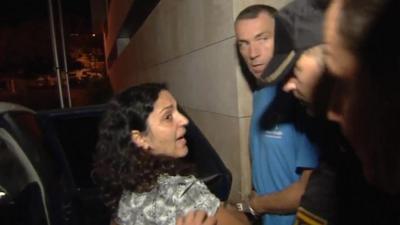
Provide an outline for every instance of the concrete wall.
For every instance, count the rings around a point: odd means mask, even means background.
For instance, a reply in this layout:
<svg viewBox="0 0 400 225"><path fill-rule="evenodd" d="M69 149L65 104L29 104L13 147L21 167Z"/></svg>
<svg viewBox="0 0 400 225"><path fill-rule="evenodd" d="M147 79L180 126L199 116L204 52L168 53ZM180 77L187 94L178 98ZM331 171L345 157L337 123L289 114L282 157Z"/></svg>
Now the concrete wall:
<svg viewBox="0 0 400 225"><path fill-rule="evenodd" d="M236 16L244 7L254 3L260 3L269 4L278 8L286 4L289 0L178 0L161 0L140 29L130 40L125 48L108 70L114 90L119 91L133 84L151 81L159 81L166 82L174 95L203 132L224 161L233 174L231 200L238 200L248 194L251 189L250 163L248 145L248 130L251 113L251 92L240 71L236 54L233 23ZM118 26L126 15L126 4L133 1L111 1L109 14L113 19L109 20L109 26ZM117 28L113 27L108 29L106 44L115 43ZM114 18L112 13L119 13Z"/></svg>

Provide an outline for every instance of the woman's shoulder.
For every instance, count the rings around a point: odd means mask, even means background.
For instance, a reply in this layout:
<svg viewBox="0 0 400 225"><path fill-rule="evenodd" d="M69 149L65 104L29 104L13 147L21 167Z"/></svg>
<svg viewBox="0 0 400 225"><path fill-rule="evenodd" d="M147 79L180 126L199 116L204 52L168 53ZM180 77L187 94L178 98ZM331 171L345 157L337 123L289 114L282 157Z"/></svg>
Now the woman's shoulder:
<svg viewBox="0 0 400 225"><path fill-rule="evenodd" d="M187 195L198 198L202 196L202 195L206 195L211 194L206 185L200 180L193 176L182 176L178 175L174 176L166 175L161 175L158 179L158 186L155 188L159 196L160 197L166 199L170 199L174 201L179 201L187 197Z"/></svg>
<svg viewBox="0 0 400 225"><path fill-rule="evenodd" d="M177 191L184 189L197 183L200 185L204 184L195 177L191 175L189 176L179 176L181 175L172 176L165 174L159 177L157 181L159 190L160 189L173 189Z"/></svg>
<svg viewBox="0 0 400 225"><path fill-rule="evenodd" d="M159 180L159 194L175 203L179 212L185 214L189 211L197 209L207 211L211 215L215 213L220 204L220 200L213 194L209 190L207 186L200 180L193 176L161 176Z"/></svg>
<svg viewBox="0 0 400 225"><path fill-rule="evenodd" d="M176 216L187 214L186 213L195 209L207 211L211 215L215 213L220 203L219 199L210 192L205 184L193 176L175 176L163 175L158 178L157 186L150 191L141 193L129 192L124 192L121 197L118 212L118 217L121 222L136 221L132 224L143 222L153 222L157 224L174 224ZM119 223L122 224L130 224L128 223Z"/></svg>
<svg viewBox="0 0 400 225"><path fill-rule="evenodd" d="M199 180L194 176L193 175L185 176L178 175L172 176L167 174L163 174L158 177L158 184L174 184L189 183L193 181Z"/></svg>

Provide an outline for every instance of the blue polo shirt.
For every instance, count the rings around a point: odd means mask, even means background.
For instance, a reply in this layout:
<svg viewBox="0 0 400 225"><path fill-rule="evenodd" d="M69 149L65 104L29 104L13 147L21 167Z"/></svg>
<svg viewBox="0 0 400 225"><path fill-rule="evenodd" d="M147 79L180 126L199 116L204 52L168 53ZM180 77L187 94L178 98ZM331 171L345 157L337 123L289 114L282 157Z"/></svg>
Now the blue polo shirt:
<svg viewBox="0 0 400 225"><path fill-rule="evenodd" d="M300 178L302 168L315 168L318 163L318 158L315 147L301 131L300 123L295 125L294 121L301 119L301 117L297 117L294 99L286 93L282 92L279 85L273 85L261 89L254 92L253 99L253 113L251 121L250 134L250 143L252 163L252 178L254 187L257 193L262 195L281 190L289 186ZM294 222L294 214L286 215L276 215L266 214L263 217L263 225L292 225Z"/></svg>

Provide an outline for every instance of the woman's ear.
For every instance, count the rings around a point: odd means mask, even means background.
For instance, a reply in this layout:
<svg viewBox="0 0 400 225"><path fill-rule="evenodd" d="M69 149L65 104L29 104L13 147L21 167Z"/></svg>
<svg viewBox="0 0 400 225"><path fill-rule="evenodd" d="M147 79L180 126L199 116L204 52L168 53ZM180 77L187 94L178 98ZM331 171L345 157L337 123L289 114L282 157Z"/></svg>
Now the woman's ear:
<svg viewBox="0 0 400 225"><path fill-rule="evenodd" d="M143 136L143 135L140 131L136 130L132 130L131 133L131 139L134 144L141 148L145 150L147 150L149 149L149 145L146 140L145 136Z"/></svg>

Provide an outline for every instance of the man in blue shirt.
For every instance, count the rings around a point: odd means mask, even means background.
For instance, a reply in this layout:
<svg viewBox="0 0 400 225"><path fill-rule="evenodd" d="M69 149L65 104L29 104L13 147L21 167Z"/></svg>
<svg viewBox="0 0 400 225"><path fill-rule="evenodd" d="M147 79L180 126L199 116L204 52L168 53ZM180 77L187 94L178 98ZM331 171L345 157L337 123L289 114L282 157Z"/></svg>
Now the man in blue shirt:
<svg viewBox="0 0 400 225"><path fill-rule="evenodd" d="M248 200L241 204L243 210L262 216L263 225L293 224L295 213L306 186L312 170L317 166L318 160L314 147L302 131L305 125L304 121L305 112L298 112L298 102L289 94L282 92L282 77L287 71L278 69L278 76L263 77L272 58L277 56L282 47L285 48L290 41L286 35L279 35L286 30L283 22L277 17L275 8L264 5L254 5L246 8L237 17L235 23L235 31L238 49L249 71L256 80L257 86L253 96L253 112L250 128L250 145L252 164L252 175L253 185L256 192ZM289 54L287 61L294 62L293 54Z"/></svg>

